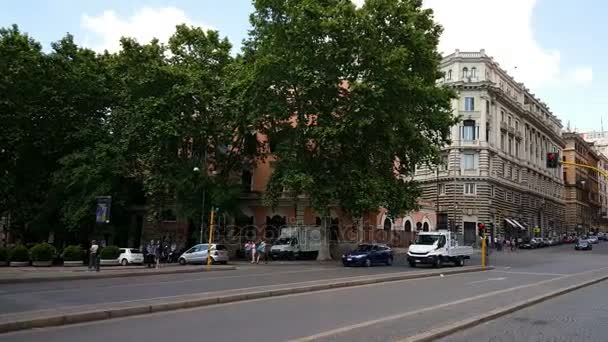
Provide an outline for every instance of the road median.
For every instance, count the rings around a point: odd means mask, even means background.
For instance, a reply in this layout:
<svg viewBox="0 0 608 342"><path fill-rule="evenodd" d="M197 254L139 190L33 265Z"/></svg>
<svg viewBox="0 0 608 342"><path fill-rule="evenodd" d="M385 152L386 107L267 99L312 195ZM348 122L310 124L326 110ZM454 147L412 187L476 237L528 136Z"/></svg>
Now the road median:
<svg viewBox="0 0 608 342"><path fill-rule="evenodd" d="M251 300L272 297L276 297L311 292L375 284L379 283L426 278L484 271L494 269L491 267L470 266L466 267L439 270L404 272L385 275L372 275L316 281L303 282L296 285L292 284L286 284L206 293L131 301L110 303L99 305L74 307L0 315L0 333L37 328L57 326L145 314L156 312L169 311Z"/></svg>

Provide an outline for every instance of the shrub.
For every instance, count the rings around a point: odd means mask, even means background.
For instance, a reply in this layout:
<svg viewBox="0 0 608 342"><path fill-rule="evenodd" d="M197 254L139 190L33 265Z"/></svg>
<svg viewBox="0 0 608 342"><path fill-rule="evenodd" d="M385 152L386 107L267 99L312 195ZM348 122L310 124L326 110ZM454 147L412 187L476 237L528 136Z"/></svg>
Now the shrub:
<svg viewBox="0 0 608 342"><path fill-rule="evenodd" d="M3 262L8 261L8 250L6 248L2 247L0 247L0 262Z"/></svg>
<svg viewBox="0 0 608 342"><path fill-rule="evenodd" d="M24 262L29 261L29 253L26 247L22 245L17 245L10 250L9 256L9 260L11 261L20 262Z"/></svg>
<svg viewBox="0 0 608 342"><path fill-rule="evenodd" d="M84 256L84 252L82 248L80 246L76 245L72 245L67 247L66 247L63 253L63 260L66 261L83 261Z"/></svg>
<svg viewBox="0 0 608 342"><path fill-rule="evenodd" d="M104 248L103 248L100 255L102 259L106 260L117 259L120 255L120 251L119 247L115 246L108 246Z"/></svg>
<svg viewBox="0 0 608 342"><path fill-rule="evenodd" d="M56 253L56 249L51 245L47 243L42 243L34 246L30 251L32 261L52 261Z"/></svg>

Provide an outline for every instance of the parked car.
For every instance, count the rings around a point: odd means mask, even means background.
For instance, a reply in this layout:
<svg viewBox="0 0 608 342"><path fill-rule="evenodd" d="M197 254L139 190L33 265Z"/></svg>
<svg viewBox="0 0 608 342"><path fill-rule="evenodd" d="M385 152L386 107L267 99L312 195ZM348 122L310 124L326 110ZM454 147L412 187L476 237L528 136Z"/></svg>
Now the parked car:
<svg viewBox="0 0 608 342"><path fill-rule="evenodd" d="M576 242L576 238L573 236L565 236L562 241L564 242L562 243L566 243L568 244Z"/></svg>
<svg viewBox="0 0 608 342"><path fill-rule="evenodd" d="M207 244L199 244L194 246L185 252L180 256L178 260L181 265L200 263L207 263L208 253L209 249ZM211 244L211 250L210 248L212 263L219 263L224 264L228 263L229 259L228 251L224 244Z"/></svg>
<svg viewBox="0 0 608 342"><path fill-rule="evenodd" d="M579 239L575 245L575 250L592 250L592 244L587 240L583 239Z"/></svg>
<svg viewBox="0 0 608 342"><path fill-rule="evenodd" d="M342 261L344 266L364 266L369 267L375 264L384 264L389 266L392 265L393 259L393 253L392 249L384 245L370 244L361 244L356 249L349 253L342 256Z"/></svg>
<svg viewBox="0 0 608 342"><path fill-rule="evenodd" d="M132 248L120 248L120 254L118 258L119 261L122 266L126 266L130 264L143 264L144 260L144 256L142 252L140 250Z"/></svg>
<svg viewBox="0 0 608 342"><path fill-rule="evenodd" d="M522 243L519 247L522 249L533 249L537 248L537 244L536 240L532 239L531 239L523 242Z"/></svg>
<svg viewBox="0 0 608 342"><path fill-rule="evenodd" d="M587 236L587 241L588 241L593 244L597 244L599 241L598 237L593 235L588 237Z"/></svg>

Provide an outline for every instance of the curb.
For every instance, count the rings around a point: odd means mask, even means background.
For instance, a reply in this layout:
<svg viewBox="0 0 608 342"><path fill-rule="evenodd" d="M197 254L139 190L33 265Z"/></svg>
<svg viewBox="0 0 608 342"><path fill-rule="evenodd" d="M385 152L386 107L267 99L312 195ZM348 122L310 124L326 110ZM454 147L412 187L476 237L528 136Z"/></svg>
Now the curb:
<svg viewBox="0 0 608 342"><path fill-rule="evenodd" d="M334 289L405 280L427 278L492 270L494 267L469 266L470 268L451 270L427 272L407 272L399 274L365 279L351 279L345 278L341 280L322 284L313 284L304 286L245 292L236 294L218 295L212 297L204 296L194 297L190 296L187 300L180 300L163 302L153 298L149 299L152 303L115 308L50 315L28 319L19 319L12 321L0 322L0 333L5 333L15 331L72 324L160 312L169 311L251 300L270 297L275 297ZM120 301L115 304L120 305Z"/></svg>
<svg viewBox="0 0 608 342"><path fill-rule="evenodd" d="M71 275L59 277L55 276L46 276L40 277L20 278L6 278L0 279L0 284L11 284L32 283L36 283L54 281L63 281L78 280L97 279L120 278L130 277L149 276L154 276L172 274L194 273L203 272L210 272L221 271L236 270L237 266L223 266L220 268L215 268L207 269L206 267L202 267L199 269L189 268L191 269L180 269L157 273L152 271L148 272L134 273L125 272L121 273L93 273L83 272L84 274Z"/></svg>
<svg viewBox="0 0 608 342"><path fill-rule="evenodd" d="M604 276L564 288L542 295L525 300L506 307L493 310L487 313L475 316L471 318L436 328L432 328L433 331L422 333L399 341L401 342L426 342L431 341L448 336L455 333L493 320L526 308L543 302L567 293L608 280L608 276Z"/></svg>

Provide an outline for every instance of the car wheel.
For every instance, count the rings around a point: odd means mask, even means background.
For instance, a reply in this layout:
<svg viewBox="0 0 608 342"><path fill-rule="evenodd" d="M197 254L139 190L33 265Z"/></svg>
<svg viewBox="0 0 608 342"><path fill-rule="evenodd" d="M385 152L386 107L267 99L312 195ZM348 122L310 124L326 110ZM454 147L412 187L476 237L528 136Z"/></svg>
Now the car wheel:
<svg viewBox="0 0 608 342"><path fill-rule="evenodd" d="M437 257L437 258L435 262L435 267L437 268L441 268L442 266L442 257L441 256Z"/></svg>
<svg viewBox="0 0 608 342"><path fill-rule="evenodd" d="M372 263L370 259L368 259L370 258L366 259L364 263L365 267L371 267L372 265Z"/></svg>
<svg viewBox="0 0 608 342"><path fill-rule="evenodd" d="M184 258L180 258L179 260L179 264L182 265L186 265L187 262L186 261Z"/></svg>
<svg viewBox="0 0 608 342"><path fill-rule="evenodd" d="M459 267L462 266L463 266L463 260L465 260L461 257L458 257L455 262L455 265Z"/></svg>
<svg viewBox="0 0 608 342"><path fill-rule="evenodd" d="M128 264L128 260L126 259L122 259L121 264L123 266L127 266Z"/></svg>
<svg viewBox="0 0 608 342"><path fill-rule="evenodd" d="M393 258L391 257L389 257L386 262L387 267L388 266L391 266L393 263Z"/></svg>

